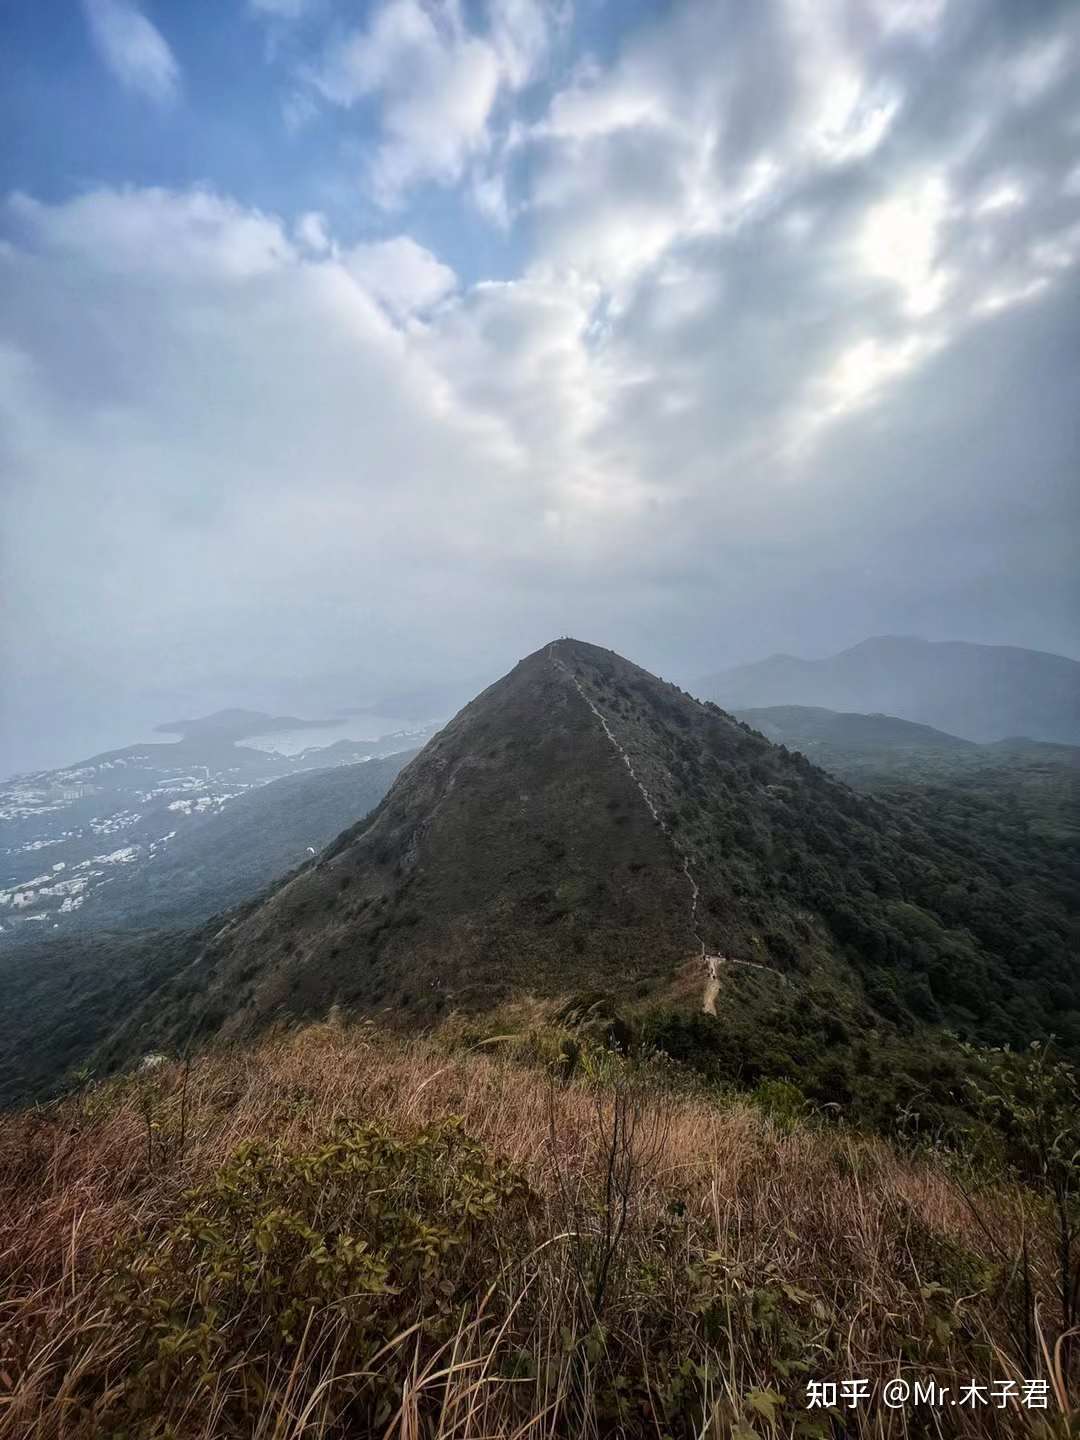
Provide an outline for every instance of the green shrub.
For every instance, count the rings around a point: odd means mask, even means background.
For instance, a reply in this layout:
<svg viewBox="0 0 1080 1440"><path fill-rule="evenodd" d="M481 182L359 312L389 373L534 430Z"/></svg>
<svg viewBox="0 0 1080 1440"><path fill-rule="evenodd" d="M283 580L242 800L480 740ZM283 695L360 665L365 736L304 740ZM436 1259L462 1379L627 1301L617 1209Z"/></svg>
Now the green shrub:
<svg viewBox="0 0 1080 1440"><path fill-rule="evenodd" d="M220 1412L232 1433L252 1433L255 1416L284 1406L293 1366L291 1407L329 1387L344 1433L368 1433L388 1420L407 1369L445 1344L499 1269L492 1264L529 1204L529 1188L509 1167L491 1160L451 1119L401 1140L380 1124L342 1124L325 1143L299 1152L257 1142L246 1144L207 1183L190 1192L182 1219L163 1234L150 1228L113 1256L106 1278L110 1320L140 1340L106 1413L123 1435L166 1436L180 1410L187 1421Z"/></svg>
<svg viewBox="0 0 1080 1440"><path fill-rule="evenodd" d="M791 1130L800 1119L805 1117L808 1108L806 1097L797 1085L785 1079L767 1079L760 1082L752 1093L751 1099L771 1119L783 1129Z"/></svg>

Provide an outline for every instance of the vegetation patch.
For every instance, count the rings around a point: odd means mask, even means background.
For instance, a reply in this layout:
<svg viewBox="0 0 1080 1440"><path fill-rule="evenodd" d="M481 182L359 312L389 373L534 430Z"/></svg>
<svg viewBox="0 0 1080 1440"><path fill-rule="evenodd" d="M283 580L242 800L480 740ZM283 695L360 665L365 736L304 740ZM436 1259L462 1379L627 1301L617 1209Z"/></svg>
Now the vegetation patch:
<svg viewBox="0 0 1080 1440"><path fill-rule="evenodd" d="M897 1375L944 1386L1022 1378L1046 1386L1046 1410L945 1408L934 1416L943 1437L1069 1435L1080 1371L1067 1326L1077 1282L1075 1075L1045 1052L968 1056L975 1114L965 1138L927 1130L888 1143L830 1118L791 1083L762 1081L748 1100L665 1058L612 1049L605 997L588 993L564 1006L555 1025L519 1004L517 1033L466 1051L336 1021L181 1065L167 1062L0 1122L0 1440L347 1440L370 1433L394 1440L482 1440L523 1435L734 1440L871 1440L893 1421L878 1402L832 1412L807 1407L812 1382Z"/></svg>
<svg viewBox="0 0 1080 1440"><path fill-rule="evenodd" d="M163 1232L153 1225L121 1246L104 1267L105 1323L136 1338L126 1355L122 1379L110 1373L108 1386L86 1385L82 1404L99 1426L151 1436L172 1434L179 1396L185 1425L200 1433L222 1423L234 1433L253 1433L260 1415L285 1407L366 1434L390 1422L409 1372L426 1367L451 1341L461 1324L495 1324L482 1300L529 1203L529 1188L509 1166L495 1162L451 1119L426 1126L408 1138L397 1138L385 1123L340 1123L326 1142L295 1151L257 1139L243 1144L230 1161L188 1194L181 1219Z"/></svg>

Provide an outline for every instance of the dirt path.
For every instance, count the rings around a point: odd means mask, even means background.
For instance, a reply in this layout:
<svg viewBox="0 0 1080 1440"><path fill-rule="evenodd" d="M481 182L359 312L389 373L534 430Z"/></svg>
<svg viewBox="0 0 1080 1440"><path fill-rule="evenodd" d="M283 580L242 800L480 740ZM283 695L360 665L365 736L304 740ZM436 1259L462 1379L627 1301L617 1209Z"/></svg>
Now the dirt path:
<svg viewBox="0 0 1080 1440"><path fill-rule="evenodd" d="M704 1013L716 1016L716 1001L720 990L719 967L723 965L738 965L765 971L785 981L787 977L770 966L722 955L707 955L704 941L697 929L700 889L691 872L689 857L661 815L649 791L637 774L629 755L613 733L605 717L588 695L577 678L556 653L553 642L548 646L547 653L554 667L568 679L600 725L606 738L625 765L653 820L667 838L679 862L690 892L690 930L698 946L700 957L706 969L706 976L702 1006Z"/></svg>
<svg viewBox="0 0 1080 1440"><path fill-rule="evenodd" d="M720 989L720 984L717 972L716 961L718 957L706 957L707 973L704 992L702 1009L705 1014L716 1016L716 1002Z"/></svg>
<svg viewBox="0 0 1080 1440"><path fill-rule="evenodd" d="M719 966L724 965L736 965L760 970L776 976L786 983L787 977L773 967L762 964L723 955L705 955L706 979L703 1000L703 1013L716 1016L716 1001L720 991Z"/></svg>
<svg viewBox="0 0 1080 1440"><path fill-rule="evenodd" d="M555 668L567 678L599 723L608 741L622 760L642 797L653 820L668 839L679 862L690 892L690 930L699 948L700 955L704 960L706 949L704 941L697 930L697 916L700 892L699 887L691 872L689 858L662 817L649 791L637 774L629 755L613 733L605 717L587 694L577 678L555 653L554 642L548 646L548 655Z"/></svg>

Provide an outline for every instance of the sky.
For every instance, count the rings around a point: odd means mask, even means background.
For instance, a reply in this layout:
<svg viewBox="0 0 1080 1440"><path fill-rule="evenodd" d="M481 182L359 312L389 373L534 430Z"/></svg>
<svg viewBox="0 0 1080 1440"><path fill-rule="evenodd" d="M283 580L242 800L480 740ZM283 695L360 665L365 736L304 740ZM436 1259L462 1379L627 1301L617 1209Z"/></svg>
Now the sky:
<svg viewBox="0 0 1080 1440"><path fill-rule="evenodd" d="M72 761L175 715L240 704L310 714L407 690L484 683L554 636L574 633L681 681L778 651L815 657L885 632L1023 645L1080 657L1076 552L1080 419L1080 5L1036 0L70 0L16 0L0 8L0 712L0 773Z"/></svg>

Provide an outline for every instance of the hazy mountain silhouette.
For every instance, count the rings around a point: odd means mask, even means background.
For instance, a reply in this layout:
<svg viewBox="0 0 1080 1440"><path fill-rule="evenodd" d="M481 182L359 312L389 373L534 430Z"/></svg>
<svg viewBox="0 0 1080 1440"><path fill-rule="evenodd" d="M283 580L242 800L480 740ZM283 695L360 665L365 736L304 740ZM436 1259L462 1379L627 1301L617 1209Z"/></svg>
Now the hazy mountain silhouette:
<svg viewBox="0 0 1080 1440"><path fill-rule="evenodd" d="M783 705L815 706L845 712L882 713L931 726L970 740L988 742L1019 736L1068 744L1080 744L1080 663L1066 657L1017 647L980 645L963 642L930 642L916 638L887 636L869 639L833 657L810 661L783 654L711 675L699 682L698 693L734 710Z"/></svg>

